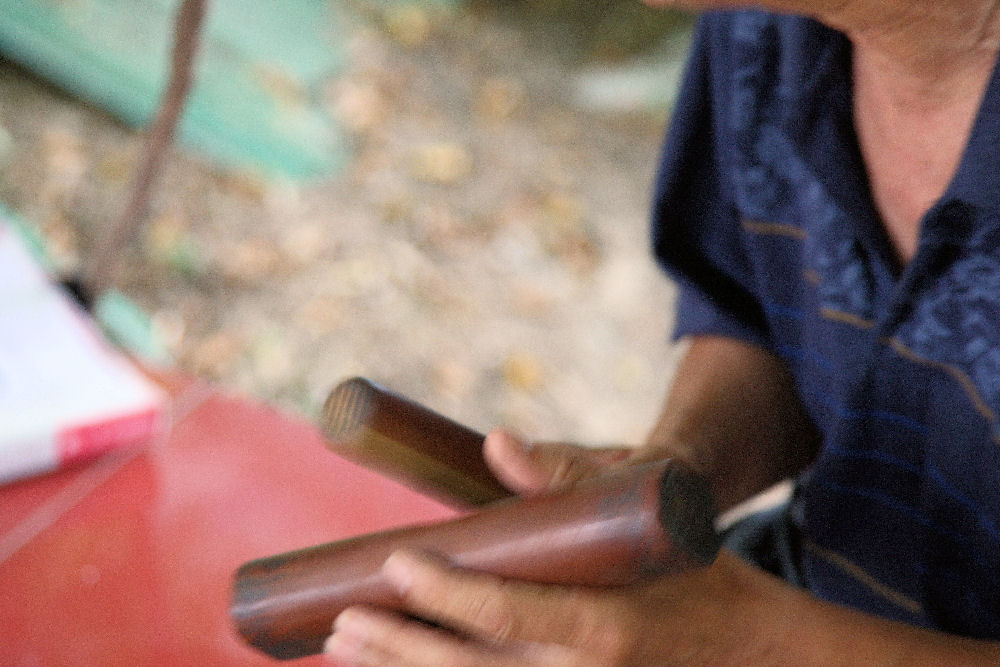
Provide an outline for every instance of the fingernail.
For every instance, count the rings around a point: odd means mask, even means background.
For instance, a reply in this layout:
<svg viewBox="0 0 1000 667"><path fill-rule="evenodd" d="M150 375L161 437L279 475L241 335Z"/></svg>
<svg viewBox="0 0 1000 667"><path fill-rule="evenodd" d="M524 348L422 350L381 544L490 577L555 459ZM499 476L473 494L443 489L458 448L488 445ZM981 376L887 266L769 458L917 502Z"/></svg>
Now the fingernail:
<svg viewBox="0 0 1000 667"><path fill-rule="evenodd" d="M519 434L512 431L506 431L508 437L522 452L531 452L535 447L535 442L526 438Z"/></svg>
<svg viewBox="0 0 1000 667"><path fill-rule="evenodd" d="M357 634L362 631L367 627L367 618L364 611L352 607L344 610L336 617L333 627L334 633L347 634Z"/></svg>
<svg viewBox="0 0 1000 667"><path fill-rule="evenodd" d="M504 429L497 428L489 432L484 443L484 455L489 456L498 454L502 456L508 451L515 450L513 451L524 452L527 446L525 440Z"/></svg>
<svg viewBox="0 0 1000 667"><path fill-rule="evenodd" d="M359 660L365 640L369 619L363 611L353 608L348 608L339 614L333 623L333 634L324 642L324 651L325 655L338 661L349 664L353 664Z"/></svg>
<svg viewBox="0 0 1000 667"><path fill-rule="evenodd" d="M390 584L394 586L401 595L412 587L417 572L423 565L422 561L414 554L404 551L398 551L391 554L384 563L382 567L382 572Z"/></svg>
<svg viewBox="0 0 1000 667"><path fill-rule="evenodd" d="M353 664L358 660L360 653L358 642L341 633L336 633L327 638L324 644L324 655L328 658L342 663Z"/></svg>

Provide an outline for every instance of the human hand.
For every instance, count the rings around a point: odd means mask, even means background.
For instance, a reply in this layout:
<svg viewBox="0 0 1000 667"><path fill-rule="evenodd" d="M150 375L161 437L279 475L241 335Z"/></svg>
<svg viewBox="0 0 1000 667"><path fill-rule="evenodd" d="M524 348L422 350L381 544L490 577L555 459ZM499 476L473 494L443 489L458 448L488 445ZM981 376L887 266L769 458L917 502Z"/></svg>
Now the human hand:
<svg viewBox="0 0 1000 667"><path fill-rule="evenodd" d="M542 585L506 580L491 575L455 568L438 558L423 553L397 552L386 562L382 572L396 587L408 612L435 625L431 625L394 613L356 606L340 614L326 646L326 657L346 665L399 665L440 667L450 665L524 666L541 665L591 665L758 664L764 652L775 647L775 633L783 626L773 620L793 620L785 585L724 552L711 567L672 575L641 586L606 589Z"/></svg>
<svg viewBox="0 0 1000 667"><path fill-rule="evenodd" d="M626 447L592 448L558 442L531 443L502 429L494 429L487 434L484 444L484 456L489 466L503 483L516 492L527 495L569 487L577 482L604 474L637 462L636 449Z"/></svg>

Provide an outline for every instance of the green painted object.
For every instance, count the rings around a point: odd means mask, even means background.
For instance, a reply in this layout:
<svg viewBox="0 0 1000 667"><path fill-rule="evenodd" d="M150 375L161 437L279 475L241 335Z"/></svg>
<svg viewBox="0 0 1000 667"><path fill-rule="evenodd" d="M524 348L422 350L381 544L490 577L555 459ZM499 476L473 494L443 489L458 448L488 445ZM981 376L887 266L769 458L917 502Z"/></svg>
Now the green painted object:
<svg viewBox="0 0 1000 667"><path fill-rule="evenodd" d="M120 347L145 360L160 364L165 364L171 361L170 355L163 341L156 330L149 315L130 299L117 290L111 289L100 295L94 304L92 314L108 338Z"/></svg>
<svg viewBox="0 0 1000 667"><path fill-rule="evenodd" d="M344 59L342 29L335 4L324 0L210 0L197 63L195 84L178 131L181 142L229 165L296 178L319 176L339 168L346 160L345 144L337 126L320 105L321 85L341 68ZM154 115L169 74L174 14L180 0L0 0L0 51L68 91L108 111L132 126L144 126Z"/></svg>
<svg viewBox="0 0 1000 667"><path fill-rule="evenodd" d="M11 227L36 262L47 272L51 274L53 270L53 263L45 248L45 240L36 228L26 223L8 207L0 201L0 225L6 224Z"/></svg>

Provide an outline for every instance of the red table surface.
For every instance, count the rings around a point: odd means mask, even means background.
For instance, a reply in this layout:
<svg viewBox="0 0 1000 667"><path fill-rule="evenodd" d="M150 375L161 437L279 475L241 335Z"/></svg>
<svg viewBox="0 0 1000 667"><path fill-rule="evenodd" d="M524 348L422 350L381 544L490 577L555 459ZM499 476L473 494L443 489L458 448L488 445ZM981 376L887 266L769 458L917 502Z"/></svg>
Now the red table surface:
<svg viewBox="0 0 1000 667"><path fill-rule="evenodd" d="M257 403L221 394L196 381L174 377L162 380L172 397L165 434L143 450L108 456L90 464L0 488L0 665L227 665L279 664L243 644L227 618L233 572L248 560L368 532L451 517L455 512L434 501L327 452L316 428ZM290 662L295 665L324 664L317 656Z"/></svg>

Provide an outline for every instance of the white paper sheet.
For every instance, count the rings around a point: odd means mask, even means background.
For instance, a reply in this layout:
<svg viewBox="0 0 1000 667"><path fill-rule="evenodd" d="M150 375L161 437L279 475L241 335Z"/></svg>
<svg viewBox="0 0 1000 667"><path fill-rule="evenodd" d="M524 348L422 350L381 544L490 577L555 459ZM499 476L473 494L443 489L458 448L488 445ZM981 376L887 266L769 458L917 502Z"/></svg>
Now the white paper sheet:
<svg viewBox="0 0 1000 667"><path fill-rule="evenodd" d="M27 251L15 231L0 218L0 483L60 466L65 462L97 454L150 436L163 401L162 393L120 352L108 344L85 312L47 276Z"/></svg>

